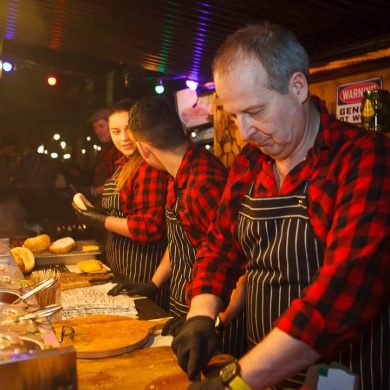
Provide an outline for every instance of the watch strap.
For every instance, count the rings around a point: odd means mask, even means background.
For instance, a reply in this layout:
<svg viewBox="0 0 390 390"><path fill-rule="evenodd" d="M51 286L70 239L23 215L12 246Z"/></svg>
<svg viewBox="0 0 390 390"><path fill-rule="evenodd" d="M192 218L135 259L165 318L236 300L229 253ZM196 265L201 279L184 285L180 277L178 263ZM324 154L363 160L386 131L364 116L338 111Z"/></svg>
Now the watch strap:
<svg viewBox="0 0 390 390"><path fill-rule="evenodd" d="M229 389L234 390L251 390L251 387L245 383L245 381L237 374L228 384Z"/></svg>

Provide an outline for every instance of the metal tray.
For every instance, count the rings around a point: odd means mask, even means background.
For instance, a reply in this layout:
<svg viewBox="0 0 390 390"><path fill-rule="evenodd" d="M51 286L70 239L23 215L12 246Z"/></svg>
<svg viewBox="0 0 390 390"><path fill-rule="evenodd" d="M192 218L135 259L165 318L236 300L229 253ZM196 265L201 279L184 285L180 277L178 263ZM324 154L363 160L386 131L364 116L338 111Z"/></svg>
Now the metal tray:
<svg viewBox="0 0 390 390"><path fill-rule="evenodd" d="M54 254L48 251L43 252L34 254L36 265L41 266L47 265L62 264L75 264L80 261L97 258L98 255L101 255L105 248L99 243L93 240L85 240L83 241L76 241L76 246L69 252L65 254ZM87 252L82 252L82 245L96 245L99 247L99 251Z"/></svg>

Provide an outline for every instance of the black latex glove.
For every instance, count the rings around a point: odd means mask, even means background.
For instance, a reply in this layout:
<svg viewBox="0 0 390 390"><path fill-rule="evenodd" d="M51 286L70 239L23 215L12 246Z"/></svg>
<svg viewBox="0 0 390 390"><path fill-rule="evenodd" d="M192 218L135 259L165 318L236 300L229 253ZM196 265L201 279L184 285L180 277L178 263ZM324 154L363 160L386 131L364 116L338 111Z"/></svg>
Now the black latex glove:
<svg viewBox="0 0 390 390"><path fill-rule="evenodd" d="M198 382L198 381L192 383L188 388L188 390L222 390L226 389L222 382L220 377L219 376L207 380L202 382Z"/></svg>
<svg viewBox="0 0 390 390"><path fill-rule="evenodd" d="M80 210L73 202L72 205L77 217L81 223L83 223L88 226L98 227L100 228L104 228L104 224L107 217L107 215L102 212L98 211L93 208L87 208L87 210Z"/></svg>
<svg viewBox="0 0 390 390"><path fill-rule="evenodd" d="M171 335L175 337L179 332L182 326L186 320L186 316L182 316L178 317L175 317L168 320L163 327L161 333L162 336Z"/></svg>
<svg viewBox="0 0 390 390"><path fill-rule="evenodd" d="M184 322L177 336L173 339L172 348L177 357L179 365L187 374L190 380L194 380L200 373L202 369L206 368L207 364L217 349L218 344L217 337L215 330L215 325L213 319L207 316L195 316Z"/></svg>
<svg viewBox="0 0 390 390"><path fill-rule="evenodd" d="M151 281L147 283L139 283L133 282L126 280L128 281L121 281L106 294L110 295L115 296L119 295L123 290L130 296L138 295L143 296L150 298L156 295L158 291L158 287Z"/></svg>

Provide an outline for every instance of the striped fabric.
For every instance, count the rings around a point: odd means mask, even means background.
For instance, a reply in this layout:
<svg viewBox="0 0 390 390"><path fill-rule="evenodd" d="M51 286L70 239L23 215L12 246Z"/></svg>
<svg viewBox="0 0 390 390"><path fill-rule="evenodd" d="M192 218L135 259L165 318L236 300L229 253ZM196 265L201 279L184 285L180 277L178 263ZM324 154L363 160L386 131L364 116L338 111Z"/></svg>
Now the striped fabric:
<svg viewBox="0 0 390 390"><path fill-rule="evenodd" d="M165 235L160 241L148 243L141 243L134 241L127 237L112 232L108 232L106 247L106 256L108 264L115 274L126 278L131 281L145 283L149 281L152 277L161 260L166 248L167 242ZM116 217L123 218L127 216L122 211L119 193L116 189L117 182L116 178L119 173L120 167L111 179L106 181L102 201L103 207L109 211L109 215ZM159 292L157 296L152 300L166 310L168 310L169 290L168 282Z"/></svg>

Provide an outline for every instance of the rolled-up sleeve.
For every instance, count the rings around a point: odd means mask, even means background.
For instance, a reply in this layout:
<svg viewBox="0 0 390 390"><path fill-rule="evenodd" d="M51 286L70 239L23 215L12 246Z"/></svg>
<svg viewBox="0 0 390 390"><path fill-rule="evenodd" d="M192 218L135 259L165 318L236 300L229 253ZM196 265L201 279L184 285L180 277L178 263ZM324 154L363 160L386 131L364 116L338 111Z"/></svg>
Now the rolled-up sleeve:
<svg viewBox="0 0 390 390"><path fill-rule="evenodd" d="M166 233L165 214L165 208L168 178L167 174L152 167L143 160L134 170L121 190L120 194L122 210L126 216L129 232L129 236L132 240L143 243L160 241Z"/></svg>

